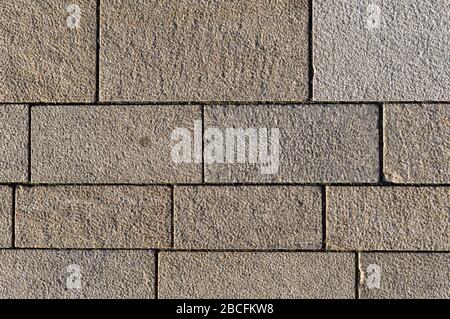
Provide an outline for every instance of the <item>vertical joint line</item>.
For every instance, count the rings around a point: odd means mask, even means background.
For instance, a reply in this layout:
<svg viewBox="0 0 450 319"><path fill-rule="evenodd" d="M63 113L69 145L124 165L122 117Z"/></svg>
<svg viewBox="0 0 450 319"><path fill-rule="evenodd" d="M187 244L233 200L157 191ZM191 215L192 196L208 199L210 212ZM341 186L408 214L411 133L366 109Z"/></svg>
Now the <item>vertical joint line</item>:
<svg viewBox="0 0 450 319"><path fill-rule="evenodd" d="M355 252L355 299L360 299L359 286L361 278L360 265L360 254L359 252Z"/></svg>
<svg viewBox="0 0 450 319"><path fill-rule="evenodd" d="M12 188L12 199L11 224L11 233L12 231L11 238L11 242L12 240L11 246L12 248L16 248L15 244L16 230L16 187L15 184Z"/></svg>
<svg viewBox="0 0 450 319"><path fill-rule="evenodd" d="M100 14L101 0L97 0L96 3L96 74L95 95L95 101L97 104L100 100Z"/></svg>
<svg viewBox="0 0 450 319"><path fill-rule="evenodd" d="M325 250L327 249L327 187L322 185L321 189L322 201L322 249Z"/></svg>
<svg viewBox="0 0 450 319"><path fill-rule="evenodd" d="M313 51L313 0L309 0L308 7L309 5L308 22L308 99L309 101L313 101L313 93L314 67L313 60L314 62Z"/></svg>
<svg viewBox="0 0 450 319"><path fill-rule="evenodd" d="M174 234L175 236L174 228L175 224L174 219L175 214L174 207L174 188L175 188L172 184L171 189L171 207L170 226L170 247L173 248L174 248Z"/></svg>
<svg viewBox="0 0 450 319"><path fill-rule="evenodd" d="M201 107L201 115L202 119L201 123L202 127L202 131L201 148L201 152L202 170L202 182L204 185L205 181L205 163L204 150L205 140L204 142L205 136L205 107L203 104Z"/></svg>
<svg viewBox="0 0 450 319"><path fill-rule="evenodd" d="M379 121L378 125L379 133L379 182L382 184L386 182L384 174L384 107L383 103L379 103Z"/></svg>
<svg viewBox="0 0 450 319"><path fill-rule="evenodd" d="M159 252L158 250L155 251L154 270L154 298L157 299L158 299L158 285L159 277L158 273L159 265L159 260L158 256Z"/></svg>
<svg viewBox="0 0 450 319"><path fill-rule="evenodd" d="M28 165L27 170L28 168L27 175L27 180L30 184L31 183L32 177L31 178L32 168L32 155L32 128L32 105L28 105Z"/></svg>

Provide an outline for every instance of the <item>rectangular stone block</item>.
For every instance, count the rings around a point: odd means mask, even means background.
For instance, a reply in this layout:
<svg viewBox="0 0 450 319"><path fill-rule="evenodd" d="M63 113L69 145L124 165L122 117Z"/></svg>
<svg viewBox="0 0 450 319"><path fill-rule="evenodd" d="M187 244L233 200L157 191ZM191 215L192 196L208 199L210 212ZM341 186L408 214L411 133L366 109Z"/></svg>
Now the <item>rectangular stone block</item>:
<svg viewBox="0 0 450 319"><path fill-rule="evenodd" d="M432 184L443 183L450 183L450 104L416 104L412 105L398 104L392 105L387 103L384 107L385 140L384 145L384 174L386 180L396 183L428 183Z"/></svg>
<svg viewBox="0 0 450 319"><path fill-rule="evenodd" d="M16 202L16 243L17 247L34 248L161 248L170 246L171 210L171 190L167 187L97 186L64 186L52 187L20 187L17 191Z"/></svg>
<svg viewBox="0 0 450 319"><path fill-rule="evenodd" d="M171 105L159 106L150 105L146 106L53 106L34 107L32 111L32 181L36 183L165 183L200 182L202 178L202 165L194 163L193 157L191 163L177 163L172 160L172 150L171 137L174 130L178 128L193 131L197 120L201 120L201 113L198 106L175 106ZM201 121L198 127L201 146Z"/></svg>
<svg viewBox="0 0 450 319"><path fill-rule="evenodd" d="M38 1L28 0L2 0L0 4L0 55L2 59L0 66L0 102L37 102L41 101L72 102L93 102L95 97L96 59L96 0L63 1L57 0Z"/></svg>
<svg viewBox="0 0 450 319"><path fill-rule="evenodd" d="M159 254L158 287L158 296L163 299L182 298L202 299L219 298L257 299L298 298L354 298L355 286L355 265L354 254L340 253L310 252L302 253L238 252L164 252Z"/></svg>
<svg viewBox="0 0 450 319"><path fill-rule="evenodd" d="M155 267L154 254L149 251L73 251L35 250L0 250L0 298L27 299L106 299L129 298L154 298L154 271Z"/></svg>
<svg viewBox="0 0 450 319"><path fill-rule="evenodd" d="M450 192L448 187L331 187L328 192L327 223L327 248L343 250L405 250L418 251L423 250L444 251L450 249L450 230L449 226Z"/></svg>
<svg viewBox="0 0 450 319"><path fill-rule="evenodd" d="M264 105L260 106L205 106L205 160L211 159L205 165L205 178L207 182L279 182L324 183L376 182L379 178L378 131L378 107L374 105L314 105L278 106ZM264 166L271 169L265 171ZM239 148L239 143L245 147Z"/></svg>
<svg viewBox="0 0 450 319"><path fill-rule="evenodd" d="M0 105L0 182L9 183L26 182L28 178L28 106L22 105Z"/></svg>
<svg viewBox="0 0 450 319"><path fill-rule="evenodd" d="M315 0L313 6L314 84L314 99L318 101L450 101L450 74L449 70L450 51L447 46L450 41L449 26L450 2L446 0L427 1L415 0L402 0L398 1L384 0Z"/></svg>
<svg viewBox="0 0 450 319"><path fill-rule="evenodd" d="M174 238L175 248L190 249L320 249L322 245L322 234L321 191L319 187L286 187L250 186L228 187L219 186L215 187L175 187Z"/></svg>
<svg viewBox="0 0 450 319"><path fill-rule="evenodd" d="M163 1L157 0L142 1L104 0L101 4L100 96L102 101L181 101L240 101L285 100L304 101L308 96L308 0L302 0L221 0L200 2L196 0Z"/></svg>
<svg viewBox="0 0 450 319"><path fill-rule="evenodd" d="M450 299L450 253L371 253L369 254L362 254L360 267L362 272L362 279L360 283L360 297L366 299Z"/></svg>
<svg viewBox="0 0 450 319"><path fill-rule="evenodd" d="M12 188L5 186L0 186L0 248L8 248L12 247L12 221L13 217L12 204L13 206L12 200L12 196L13 192Z"/></svg>

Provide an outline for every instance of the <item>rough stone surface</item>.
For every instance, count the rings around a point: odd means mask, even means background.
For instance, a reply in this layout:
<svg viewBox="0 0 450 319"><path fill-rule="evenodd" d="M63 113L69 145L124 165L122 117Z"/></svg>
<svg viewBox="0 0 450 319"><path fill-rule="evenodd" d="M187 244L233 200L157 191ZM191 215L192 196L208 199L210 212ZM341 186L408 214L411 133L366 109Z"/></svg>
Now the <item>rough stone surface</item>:
<svg viewBox="0 0 450 319"><path fill-rule="evenodd" d="M12 246L12 192L13 194L12 188L5 186L0 186L0 248L8 248Z"/></svg>
<svg viewBox="0 0 450 319"><path fill-rule="evenodd" d="M95 90L96 30L96 0L63 1L57 0L38 1L28 0L2 0L0 4L0 53L2 60L0 67L0 102L56 101L61 102L83 102L94 101ZM71 4L77 4L81 11L80 23L77 28L69 28L67 24L70 14L66 8Z"/></svg>
<svg viewBox="0 0 450 319"><path fill-rule="evenodd" d="M0 250L0 298L54 298L58 299L69 298L153 298L155 294L154 289L154 254L149 251L61 251L41 250ZM81 289L76 289L78 283L81 279Z"/></svg>
<svg viewBox="0 0 450 319"><path fill-rule="evenodd" d="M174 222L176 226L174 240L175 248L191 249L319 249L322 245L321 200L321 189L317 187L227 187L175 187L175 211Z"/></svg>
<svg viewBox="0 0 450 319"><path fill-rule="evenodd" d="M274 128L278 128L280 132L279 142L280 146L279 169L276 174L262 174L261 167L266 165L248 163L249 156L246 157L246 163L214 163L205 166L205 178L207 182L330 182L338 183L345 182L376 182L379 178L378 145L378 108L374 105L320 105L266 106L213 106L205 108L205 128L219 128L224 136L227 128L258 129L267 128L269 132ZM211 141L205 139L205 148ZM247 146L251 144L246 140Z"/></svg>
<svg viewBox="0 0 450 319"><path fill-rule="evenodd" d="M16 243L17 247L36 248L158 248L170 246L171 189L167 187L97 186L62 186L60 187L20 187L17 192L16 201Z"/></svg>
<svg viewBox="0 0 450 319"><path fill-rule="evenodd" d="M449 28L450 2L446 0L425 1L419 0L403 0L399 1L383 0L315 0L313 5L314 25L313 37L314 55L314 100L324 101L450 101L450 72L448 72L450 56L448 45L450 38Z"/></svg>
<svg viewBox="0 0 450 319"><path fill-rule="evenodd" d="M164 252L159 255L159 287L158 294L160 298L325 298L354 298L355 276L355 267L354 254L340 253L272 253L267 252L251 253L170 252Z"/></svg>
<svg viewBox="0 0 450 319"><path fill-rule="evenodd" d="M449 187L331 187L328 192L327 235L327 247L331 249L354 250L433 250L438 251L450 249L450 230L449 226L450 192Z"/></svg>
<svg viewBox="0 0 450 319"><path fill-rule="evenodd" d="M299 298L450 298L450 23L450 0L44 0L1 0L0 13L0 298ZM377 269L381 277L380 286L375 288Z"/></svg>
<svg viewBox="0 0 450 319"><path fill-rule="evenodd" d="M392 105L384 105L385 132L384 173L387 180L397 183L450 183L450 104L442 104Z"/></svg>
<svg viewBox="0 0 450 319"><path fill-rule="evenodd" d="M304 101L308 95L308 0L231 0L203 1L191 0L169 1L152 1L102 0L100 69L101 99L106 101L119 100L140 101L144 100L169 101L185 100L189 101L268 100L287 100Z"/></svg>
<svg viewBox="0 0 450 319"><path fill-rule="evenodd" d="M38 183L147 183L158 182L162 183L195 182L201 181L202 164L178 164L172 161L171 153L172 149L171 140L172 131L178 127L193 130L195 120L201 120L201 114L198 106L153 106L109 106L45 106L32 108L32 181Z"/></svg>
<svg viewBox="0 0 450 319"><path fill-rule="evenodd" d="M28 177L28 107L23 105L0 105L0 182L8 183L19 182L26 182ZM2 50L1 45L0 50Z"/></svg>
<svg viewBox="0 0 450 319"><path fill-rule="evenodd" d="M444 253L440 254L432 253L372 253L370 254L362 254L361 260L362 280L360 283L360 297L366 299L377 299L381 298L388 299L450 299L450 253ZM374 287L371 281L374 275L372 267L368 269L368 265L376 265L380 267L380 283L379 288Z"/></svg>

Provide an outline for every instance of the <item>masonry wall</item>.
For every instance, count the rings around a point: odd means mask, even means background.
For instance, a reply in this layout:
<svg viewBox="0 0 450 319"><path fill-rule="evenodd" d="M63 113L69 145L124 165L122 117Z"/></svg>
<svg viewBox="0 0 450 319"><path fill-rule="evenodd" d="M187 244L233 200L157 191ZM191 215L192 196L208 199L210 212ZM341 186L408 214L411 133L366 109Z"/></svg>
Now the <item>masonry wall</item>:
<svg viewBox="0 0 450 319"><path fill-rule="evenodd" d="M0 298L450 298L450 32L448 0L210 0L72 0L4 0L0 2L0 268ZM231 129L256 129L260 134L279 130L277 166L270 174L263 173L258 157L251 163L249 149L241 162L219 161L217 134ZM174 160L174 132L190 132L192 151L182 162Z"/></svg>

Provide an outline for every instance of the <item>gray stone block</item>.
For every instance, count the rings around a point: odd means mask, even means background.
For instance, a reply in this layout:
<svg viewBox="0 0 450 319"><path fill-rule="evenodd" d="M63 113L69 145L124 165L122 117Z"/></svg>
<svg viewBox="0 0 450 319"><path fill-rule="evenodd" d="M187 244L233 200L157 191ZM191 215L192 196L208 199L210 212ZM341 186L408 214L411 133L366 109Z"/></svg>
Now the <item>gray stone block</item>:
<svg viewBox="0 0 450 319"><path fill-rule="evenodd" d="M0 297L7 299L77 299L81 298L92 299L141 298L153 298L155 294L154 287L154 254L149 251L84 251L28 250L0 250Z"/></svg>
<svg viewBox="0 0 450 319"><path fill-rule="evenodd" d="M328 191L327 224L327 247L331 249L348 250L422 250L444 251L450 249L449 207L450 199L450 192L448 187L330 187Z"/></svg>
<svg viewBox="0 0 450 319"><path fill-rule="evenodd" d="M21 187L17 189L16 203L16 243L17 247L36 248L161 248L170 246L171 190L167 187L97 186L63 186L59 187Z"/></svg>
<svg viewBox="0 0 450 319"><path fill-rule="evenodd" d="M428 183L432 184L445 183L450 183L450 105L442 104L393 105L389 104L384 106L385 131L384 156L384 175L387 180L396 183Z"/></svg>
<svg viewBox="0 0 450 319"><path fill-rule="evenodd" d="M24 105L0 105L0 182L9 183L26 182L28 178L28 107Z"/></svg>
<svg viewBox="0 0 450 319"><path fill-rule="evenodd" d="M193 130L195 120L201 120L201 112L198 106L118 106L111 105L107 106L46 106L34 107L32 111L32 182L37 183L166 183L201 182L202 164L190 163L173 163L171 155L172 150L171 139L172 132L179 127Z"/></svg>
<svg viewBox="0 0 450 319"><path fill-rule="evenodd" d="M322 245L321 191L319 187L275 187L259 186L225 187L175 187L174 243L175 248L190 249L320 249Z"/></svg>
<svg viewBox="0 0 450 319"><path fill-rule="evenodd" d="M100 68L101 100L108 101L126 100L131 101L223 101L236 100L240 101L283 100L304 101L308 96L308 1L304 0L231 0L204 1L190 0L168 1L144 1L102 0Z"/></svg>
<svg viewBox="0 0 450 319"><path fill-rule="evenodd" d="M241 298L245 299L274 298L354 298L355 286L355 265L354 254L346 253L327 253L323 252L305 253L281 253L259 252L237 253L201 252L165 252L159 254L159 282L158 297L163 298Z"/></svg>
<svg viewBox="0 0 450 319"><path fill-rule="evenodd" d="M449 28L450 2L446 0L423 1L419 0L401 0L397 1L385 0L315 0L313 5L314 27L313 35L314 57L314 99L318 101L450 101L450 74L449 70L450 52L448 45L450 38Z"/></svg>
<svg viewBox="0 0 450 319"><path fill-rule="evenodd" d="M0 4L0 55L2 59L0 66L0 102L37 102L41 101L72 102L93 102L95 97L96 57L96 0L63 1L57 0L36 1L30 0L2 0ZM78 5L79 12L74 11L69 5Z"/></svg>
<svg viewBox="0 0 450 319"><path fill-rule="evenodd" d="M245 138L246 156L244 163L230 163L223 154L223 163L205 164L205 182L302 182L315 183L351 183L376 182L379 178L378 131L378 107L374 105L314 105L278 106L261 105L263 106L209 106L205 108L205 129L219 128L223 142L216 137L210 140L206 138L205 147L217 142L233 152L239 152L238 148L228 143L226 136L227 128L254 129L257 135L267 129L267 148L260 137L252 143L250 138ZM251 163L248 153L251 145L256 145L259 152L265 149L270 153L275 154L272 141L274 129L279 129L279 157L273 156L275 169L273 174L265 174L261 168L267 166L259 159L255 163Z"/></svg>
<svg viewBox="0 0 450 319"><path fill-rule="evenodd" d="M13 192L12 188L5 186L0 186L0 248L8 248L12 247L12 221L13 217L12 204L12 196Z"/></svg>
<svg viewBox="0 0 450 319"><path fill-rule="evenodd" d="M449 268L450 262L450 253L445 253L372 253L368 254L362 254L360 267L362 272L362 279L360 283L360 297L366 299L450 299L450 272Z"/></svg>

